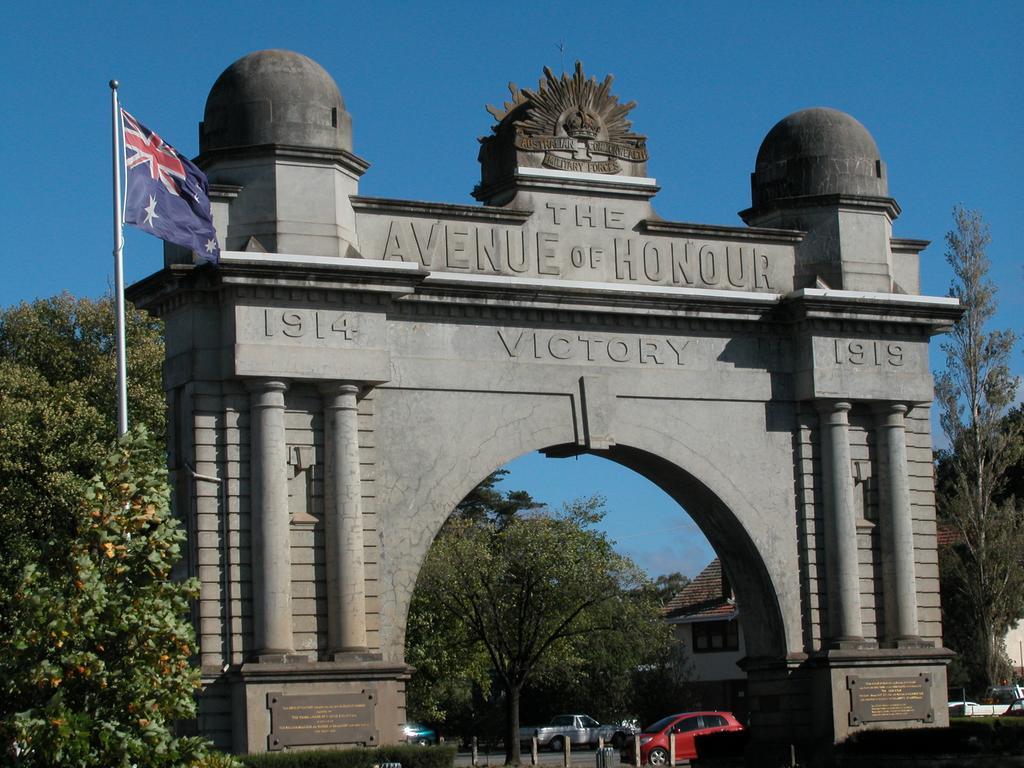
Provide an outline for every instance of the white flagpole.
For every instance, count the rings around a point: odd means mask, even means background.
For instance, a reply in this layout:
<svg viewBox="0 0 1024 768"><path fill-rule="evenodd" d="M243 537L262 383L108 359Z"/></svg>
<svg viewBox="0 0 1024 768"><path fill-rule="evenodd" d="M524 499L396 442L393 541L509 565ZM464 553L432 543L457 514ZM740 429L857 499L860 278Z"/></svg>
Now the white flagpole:
<svg viewBox="0 0 1024 768"><path fill-rule="evenodd" d="M114 210L114 262L117 351L117 390L118 436L123 436L128 429L125 330L125 311L123 261L123 225L122 221L120 144L121 140L119 127L118 80L111 80L109 84L112 94Z"/></svg>

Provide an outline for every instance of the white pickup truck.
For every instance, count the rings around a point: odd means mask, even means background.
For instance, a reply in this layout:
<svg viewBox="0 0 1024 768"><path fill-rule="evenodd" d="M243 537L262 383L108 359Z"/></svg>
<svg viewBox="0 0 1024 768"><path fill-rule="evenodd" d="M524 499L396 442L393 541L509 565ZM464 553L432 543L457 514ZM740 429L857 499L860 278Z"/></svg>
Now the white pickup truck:
<svg viewBox="0 0 1024 768"><path fill-rule="evenodd" d="M1009 686L993 686L988 688L980 703L966 700L949 701L949 715L953 717L960 716L974 717L991 716L999 716L1005 713L1011 704L1018 699L1024 698L1024 688L1016 685Z"/></svg>
<svg viewBox="0 0 1024 768"><path fill-rule="evenodd" d="M555 716L548 726L520 728L520 741L525 744L530 742L536 735L539 747L545 747L557 752L563 751L567 742L574 746L596 746L601 738L607 744L618 749L635 733L635 728L627 725L602 725L588 715L575 714Z"/></svg>

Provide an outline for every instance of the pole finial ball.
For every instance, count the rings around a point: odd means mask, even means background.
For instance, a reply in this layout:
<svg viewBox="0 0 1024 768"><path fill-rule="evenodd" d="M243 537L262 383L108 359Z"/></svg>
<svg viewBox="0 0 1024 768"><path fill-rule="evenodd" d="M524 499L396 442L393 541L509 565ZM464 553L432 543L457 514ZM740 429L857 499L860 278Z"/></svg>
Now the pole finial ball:
<svg viewBox="0 0 1024 768"><path fill-rule="evenodd" d="M115 79L113 79L109 81L109 85L112 90L117 90L119 86L119 82Z"/></svg>

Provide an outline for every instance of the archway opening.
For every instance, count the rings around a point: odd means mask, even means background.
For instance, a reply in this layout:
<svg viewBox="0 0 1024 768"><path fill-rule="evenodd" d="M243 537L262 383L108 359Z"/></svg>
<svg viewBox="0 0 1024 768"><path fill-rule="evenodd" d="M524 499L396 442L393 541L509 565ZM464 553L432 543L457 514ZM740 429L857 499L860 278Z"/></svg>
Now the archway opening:
<svg viewBox="0 0 1024 768"><path fill-rule="evenodd" d="M674 712L696 709L731 710L743 721L747 718L746 675L740 663L749 654L760 656L778 653L785 646L776 598L760 557L736 517L705 485L679 467L646 452L622 446L598 453L581 453L573 447L556 446L519 456L487 477L493 489L507 496L522 491L549 510L566 509L596 496L602 498L600 521L594 525L613 543L616 553L632 560L647 576L649 589L657 589L660 619L671 633L671 653L640 663L630 672L634 704L625 706L619 691L618 709L603 706L599 690L556 675L528 686L523 697L523 723L533 727L564 710L618 723L631 720L641 726ZM472 725L479 733L500 739L502 731L495 711L490 719ZM416 681L410 687L410 714L415 717L425 712L416 699ZM745 592L751 605L749 629L744 629L741 593ZM477 709L486 709L488 691L475 691ZM409 643L417 642L414 596ZM414 664L424 656L407 645L407 655ZM594 676L594 665L580 667Z"/></svg>

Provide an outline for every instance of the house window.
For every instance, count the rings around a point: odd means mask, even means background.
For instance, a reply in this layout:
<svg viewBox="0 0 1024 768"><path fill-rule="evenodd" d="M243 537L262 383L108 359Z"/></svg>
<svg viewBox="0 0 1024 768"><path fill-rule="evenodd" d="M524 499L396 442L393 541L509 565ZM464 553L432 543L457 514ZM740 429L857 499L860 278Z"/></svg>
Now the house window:
<svg viewBox="0 0 1024 768"><path fill-rule="evenodd" d="M694 652L701 653L727 651L735 651L739 649L738 636L738 622L734 620L722 621L699 622L692 624L693 648Z"/></svg>

